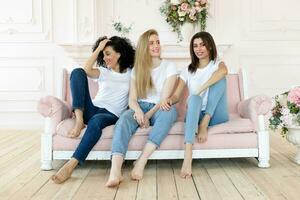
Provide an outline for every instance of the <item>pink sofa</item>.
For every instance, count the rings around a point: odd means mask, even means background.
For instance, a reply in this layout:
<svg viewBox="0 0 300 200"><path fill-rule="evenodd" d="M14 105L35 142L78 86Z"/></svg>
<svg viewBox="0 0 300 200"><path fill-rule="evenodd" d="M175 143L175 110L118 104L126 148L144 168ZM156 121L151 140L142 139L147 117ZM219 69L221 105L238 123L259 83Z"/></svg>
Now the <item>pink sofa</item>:
<svg viewBox="0 0 300 200"><path fill-rule="evenodd" d="M246 84L243 79L244 74L241 70L239 73L232 73L227 76L228 90L228 103L230 115L230 120L226 123L210 127L208 132L209 136L207 142L203 144L195 143L193 154L193 158L214 158L237 157L254 157L258 158L258 167L269 167L269 134L265 127L264 116L270 111L271 105L271 99L265 96L257 96L244 100L246 96ZM38 110L45 119L45 129L41 137L41 148L42 152L41 161L43 170L49 170L53 168L51 163L53 159L69 159L80 141L81 136L84 134L85 128L81 133L80 138L72 139L66 137L67 132L71 129L74 123L72 116L70 103L72 100L70 95L69 82L69 73L64 69L63 76L63 94L61 99L51 96L41 98L38 104ZM187 90L185 90L181 100L176 106L178 111L178 119L171 129L168 135L159 148L154 153L150 159L182 159L184 154L183 150L184 146L184 119L186 107ZM89 160L105 160L110 159L110 151L114 125L103 129L103 135L88 156ZM145 129L138 129L136 133L131 140L129 145L129 149L126 155L126 159L136 159L139 155L147 139L147 135L152 127ZM89 79L91 96L94 97L97 91L97 83L93 80Z"/></svg>

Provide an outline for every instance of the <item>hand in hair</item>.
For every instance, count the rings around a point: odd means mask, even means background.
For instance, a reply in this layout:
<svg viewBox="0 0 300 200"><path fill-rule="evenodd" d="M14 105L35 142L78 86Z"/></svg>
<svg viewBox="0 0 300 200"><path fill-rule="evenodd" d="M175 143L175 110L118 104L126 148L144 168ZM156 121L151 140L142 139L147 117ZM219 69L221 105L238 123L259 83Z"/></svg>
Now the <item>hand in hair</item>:
<svg viewBox="0 0 300 200"><path fill-rule="evenodd" d="M103 39L105 40L102 40L99 44L97 48L98 49L101 51L103 51L104 48L107 42L111 40L107 39Z"/></svg>

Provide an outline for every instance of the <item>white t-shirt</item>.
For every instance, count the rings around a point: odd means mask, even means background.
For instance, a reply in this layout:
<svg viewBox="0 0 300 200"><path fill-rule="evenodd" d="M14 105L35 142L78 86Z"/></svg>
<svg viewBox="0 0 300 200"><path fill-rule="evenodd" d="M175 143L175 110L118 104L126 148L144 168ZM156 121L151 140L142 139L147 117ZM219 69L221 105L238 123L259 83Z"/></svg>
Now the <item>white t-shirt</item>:
<svg viewBox="0 0 300 200"><path fill-rule="evenodd" d="M148 98L142 99L137 100L156 104L159 103L163 89L164 84L166 79L173 75L177 75L178 73L176 66L171 62L164 60L162 60L160 65L157 67L152 69L151 73L151 77L153 82L153 86L154 86L152 90L148 92L147 97ZM131 75L132 78L135 79L135 69L133 69Z"/></svg>
<svg viewBox="0 0 300 200"><path fill-rule="evenodd" d="M99 67L100 73L100 75L98 79L99 87L99 88L98 92L93 101L93 104L98 107L107 109L110 112L114 114L119 117L121 113L127 109L129 93L130 79L131 70L127 68L127 72L123 73L119 73L115 72L114 71L104 67Z"/></svg>
<svg viewBox="0 0 300 200"><path fill-rule="evenodd" d="M192 73L188 71L188 67L185 68L181 71L180 78L187 84L190 96L191 95L195 95L201 86L210 79L213 73L217 70L219 65L221 61L217 60L216 62L211 60L205 68L199 68L195 71L197 72ZM202 109L200 110L205 110L206 108L208 96L209 88L205 89L200 95L203 99Z"/></svg>

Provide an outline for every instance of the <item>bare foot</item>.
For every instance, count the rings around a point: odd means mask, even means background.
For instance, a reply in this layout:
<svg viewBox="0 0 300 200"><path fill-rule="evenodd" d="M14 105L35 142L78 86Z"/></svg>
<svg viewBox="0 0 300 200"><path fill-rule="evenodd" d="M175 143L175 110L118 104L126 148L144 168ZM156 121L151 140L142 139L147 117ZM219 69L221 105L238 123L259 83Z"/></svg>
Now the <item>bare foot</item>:
<svg viewBox="0 0 300 200"><path fill-rule="evenodd" d="M199 126L198 129L198 133L197 138L199 143L205 143L207 140L208 136L208 132L207 127L205 127Z"/></svg>
<svg viewBox="0 0 300 200"><path fill-rule="evenodd" d="M79 120L76 119L76 121L75 125L68 134L68 137L73 138L78 137L80 134L81 130L85 127L83 121Z"/></svg>
<svg viewBox="0 0 300 200"><path fill-rule="evenodd" d="M109 179L105 185L107 187L115 187L119 186L119 185L123 180L124 179L122 175L121 174L119 175L114 175L112 172L109 177Z"/></svg>
<svg viewBox="0 0 300 200"><path fill-rule="evenodd" d="M185 158L182 165L180 176L183 178L190 178L192 175L192 159L188 158Z"/></svg>
<svg viewBox="0 0 300 200"><path fill-rule="evenodd" d="M70 161L67 162L55 175L51 176L52 181L57 184L60 184L64 182L71 177L71 175L78 162L77 162L75 166L74 167L74 162L73 164L71 159Z"/></svg>
<svg viewBox="0 0 300 200"><path fill-rule="evenodd" d="M146 163L143 163L139 158L138 160L134 162L134 166L131 172L131 179L134 180L141 180L143 178L143 174L145 166Z"/></svg>

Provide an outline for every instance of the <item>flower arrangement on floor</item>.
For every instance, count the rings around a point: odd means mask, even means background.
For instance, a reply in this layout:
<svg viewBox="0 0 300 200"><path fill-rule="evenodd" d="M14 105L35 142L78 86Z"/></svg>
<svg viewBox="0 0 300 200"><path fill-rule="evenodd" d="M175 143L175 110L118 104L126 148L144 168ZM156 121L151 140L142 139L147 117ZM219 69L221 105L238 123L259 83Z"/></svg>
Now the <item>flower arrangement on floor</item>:
<svg viewBox="0 0 300 200"><path fill-rule="evenodd" d="M163 4L160 8L160 12L166 17L166 22L172 27L172 31L176 32L180 41L182 41L182 36L180 28L184 23L192 23L194 24L199 23L201 31L205 30L206 26L206 21L208 13L208 1L206 0L165 0Z"/></svg>
<svg viewBox="0 0 300 200"><path fill-rule="evenodd" d="M300 87L297 87L293 89L280 95L275 96L275 104L273 108L272 109L272 115L269 120L270 123L269 126L272 130L280 129L283 136L285 136L288 131L288 127L299 126L300 126Z"/></svg>

